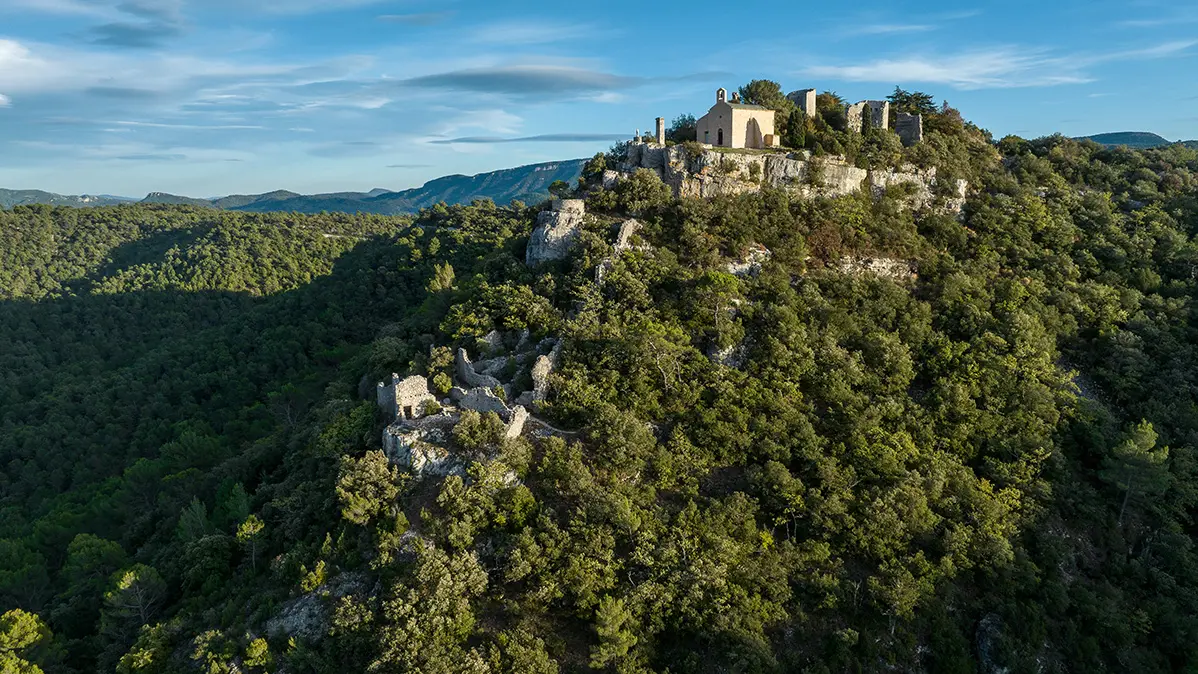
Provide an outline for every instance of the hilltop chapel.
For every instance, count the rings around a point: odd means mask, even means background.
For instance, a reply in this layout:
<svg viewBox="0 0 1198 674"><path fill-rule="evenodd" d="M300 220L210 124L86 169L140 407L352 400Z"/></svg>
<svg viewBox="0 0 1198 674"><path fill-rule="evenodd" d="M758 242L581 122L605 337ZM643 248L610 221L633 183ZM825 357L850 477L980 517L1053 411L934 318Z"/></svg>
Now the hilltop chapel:
<svg viewBox="0 0 1198 674"><path fill-rule="evenodd" d="M774 126L775 111L761 106L741 103L737 93L733 93L731 103L727 99L727 92L723 87L716 91L716 103L707 114L697 121L696 128L698 142L718 147L735 148L764 148L776 145Z"/></svg>

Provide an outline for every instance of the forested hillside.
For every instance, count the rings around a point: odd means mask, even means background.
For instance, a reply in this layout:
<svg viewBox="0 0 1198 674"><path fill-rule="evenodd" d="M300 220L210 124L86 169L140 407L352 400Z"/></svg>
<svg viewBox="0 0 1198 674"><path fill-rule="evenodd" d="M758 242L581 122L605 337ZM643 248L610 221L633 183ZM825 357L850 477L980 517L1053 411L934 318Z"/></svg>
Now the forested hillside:
<svg viewBox="0 0 1198 674"><path fill-rule="evenodd" d="M933 205L913 213L900 191L804 201L777 190L706 200L678 200L647 171L605 192L592 182L617 156L593 159L580 185L594 218L567 260L529 269L523 256L539 207L435 206L414 217L251 215L180 206L20 207L0 218L0 419L0 613L0 662L18 671L73 672L499 672L1189 671L1198 665L1198 387L1198 336L1192 311L1198 277L1198 151L1110 149L1061 137L994 141L947 108L927 112L925 143L905 150L871 130L864 139L819 118L808 142L923 164L971 181L971 195L960 218ZM374 384L393 372L449 380L455 348L482 353L503 344L554 337L563 343L547 400L536 409L549 430L508 439L497 417L466 413L443 444L469 468L446 478L392 465L380 450L385 419L374 401ZM864 257L908 261L913 275L876 275L847 263ZM762 246L770 252L756 273L730 273L729 263ZM617 250L613 226L634 215L643 229Z"/></svg>

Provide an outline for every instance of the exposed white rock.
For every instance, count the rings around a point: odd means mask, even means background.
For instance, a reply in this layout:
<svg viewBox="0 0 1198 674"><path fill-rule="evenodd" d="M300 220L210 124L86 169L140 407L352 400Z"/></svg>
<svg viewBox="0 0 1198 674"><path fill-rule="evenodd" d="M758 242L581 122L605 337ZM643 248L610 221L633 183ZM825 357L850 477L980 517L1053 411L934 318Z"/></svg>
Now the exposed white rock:
<svg viewBox="0 0 1198 674"><path fill-rule="evenodd" d="M517 405L511 409L511 418L504 436L508 439L513 439L519 437L523 432L525 424L529 418L529 414L523 406Z"/></svg>
<svg viewBox="0 0 1198 674"><path fill-rule="evenodd" d="M838 157L825 157L814 159L805 151L786 153L733 153L706 148L693 154L687 146L676 145L668 147L635 143L630 146L621 170L625 175L643 167L655 171L677 196L704 198L758 191L765 185L787 189L804 197L837 197L868 188L876 197L890 185L909 184L915 188L909 204L918 210L933 203L933 188L936 184L936 171L906 167L901 170L871 171L859 168ZM945 206L950 212L960 212L968 185L955 185L961 199L950 199Z"/></svg>
<svg viewBox="0 0 1198 674"><path fill-rule="evenodd" d="M295 637L313 641L323 638L328 633L329 604L333 601L352 594L360 594L369 591L366 577L360 573L347 572L335 576L316 589L297 598L283 604L278 613L267 621L265 627L267 634L273 637Z"/></svg>
<svg viewBox="0 0 1198 674"><path fill-rule="evenodd" d="M564 259L577 239L586 217L585 204L584 200L570 199L568 200L554 200L551 210L542 212L538 215L537 224L530 238L526 252L526 264L531 267L545 262Z"/></svg>
<svg viewBox="0 0 1198 674"><path fill-rule="evenodd" d="M483 341L493 350L497 350L503 348L503 335L497 330L493 330L483 337Z"/></svg>
<svg viewBox="0 0 1198 674"><path fill-rule="evenodd" d="M850 274L867 274L881 277L890 278L896 281L910 281L915 275L915 265L912 261L888 258L850 257L843 257L835 263L834 268L843 273Z"/></svg>
<svg viewBox="0 0 1198 674"><path fill-rule="evenodd" d="M771 251L760 244L753 244L738 261L729 262L726 268L729 273L739 277L756 276L760 273L762 265L772 257Z"/></svg>
<svg viewBox="0 0 1198 674"><path fill-rule="evenodd" d="M444 413L435 417L430 417L415 424L401 422L391 425L384 431L383 438L384 452L392 463L410 470L414 475L421 476L427 475L442 476L462 472L461 464L444 448L450 439L453 427L457 421L456 415Z"/></svg>
<svg viewBox="0 0 1198 674"><path fill-rule="evenodd" d="M615 252L618 253L632 249L632 237L639 233L642 226L640 222L634 219L629 219L621 224L614 247Z"/></svg>

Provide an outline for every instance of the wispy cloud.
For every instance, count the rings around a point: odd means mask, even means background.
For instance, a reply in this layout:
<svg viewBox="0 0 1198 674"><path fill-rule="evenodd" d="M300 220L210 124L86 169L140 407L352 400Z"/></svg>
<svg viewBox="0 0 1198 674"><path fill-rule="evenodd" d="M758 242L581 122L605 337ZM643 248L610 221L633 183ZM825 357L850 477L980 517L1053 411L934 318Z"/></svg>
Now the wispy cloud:
<svg viewBox="0 0 1198 674"><path fill-rule="evenodd" d="M938 26L930 24L867 24L851 28L845 32L849 35L879 35L894 34L927 32L937 30Z"/></svg>
<svg viewBox="0 0 1198 674"><path fill-rule="evenodd" d="M403 84L413 87L456 90L480 93L523 95L548 94L578 94L628 88L644 83L642 79L566 66L538 65L523 65L466 69L424 76L403 80Z"/></svg>
<svg viewBox="0 0 1198 674"><path fill-rule="evenodd" d="M309 149L308 153L313 156L325 158L339 158L369 156L377 153L384 147L383 143L372 141L348 141L337 143L330 143Z"/></svg>
<svg viewBox="0 0 1198 674"><path fill-rule="evenodd" d="M260 125L202 125L178 123L166 123L135 121L115 121L103 123L120 126L135 127L170 129L201 130L261 130L267 128Z"/></svg>
<svg viewBox="0 0 1198 674"><path fill-rule="evenodd" d="M0 94L0 108L8 107L11 106L11 99L3 94Z"/></svg>
<svg viewBox="0 0 1198 674"><path fill-rule="evenodd" d="M432 168L432 164L393 164L385 166L386 168L399 169L419 169Z"/></svg>
<svg viewBox="0 0 1198 674"><path fill-rule="evenodd" d="M1198 44L1198 40L1184 40L1165 43L1147 48L1116 51L1099 54L1054 55L1050 50L1013 46L942 55L907 56L896 58L884 58L852 65L816 65L808 68L803 72L809 76L858 82L876 82L897 83L916 82L942 84L964 89L1038 87L1092 82L1096 79L1087 69L1105 63L1156 59L1182 55Z"/></svg>
<svg viewBox="0 0 1198 674"><path fill-rule="evenodd" d="M591 24L548 21L527 18L520 20L513 20L479 26L468 33L467 41L473 44L514 45L522 46L527 45L556 43L584 39L593 39L609 35L609 32Z"/></svg>
<svg viewBox="0 0 1198 674"><path fill-rule="evenodd" d="M117 22L95 26L87 31L88 40L99 45L143 49L147 49L161 47L171 39L179 35L179 29L173 25L160 21L138 22Z"/></svg>
<svg viewBox="0 0 1198 674"><path fill-rule="evenodd" d="M111 158L122 161L149 161L153 162L180 161L188 159L187 155L181 154L151 153L144 153L140 154L136 154L118 155Z"/></svg>
<svg viewBox="0 0 1198 674"><path fill-rule="evenodd" d="M477 136L435 140L429 141L434 144L495 144L518 143L555 142L589 142L614 141L626 138L627 134L563 133L559 134L545 134L512 138Z"/></svg>
<svg viewBox="0 0 1198 674"><path fill-rule="evenodd" d="M415 26L428 26L438 24L448 20L457 13L453 11L439 11L433 12L380 15L377 20L387 22Z"/></svg>

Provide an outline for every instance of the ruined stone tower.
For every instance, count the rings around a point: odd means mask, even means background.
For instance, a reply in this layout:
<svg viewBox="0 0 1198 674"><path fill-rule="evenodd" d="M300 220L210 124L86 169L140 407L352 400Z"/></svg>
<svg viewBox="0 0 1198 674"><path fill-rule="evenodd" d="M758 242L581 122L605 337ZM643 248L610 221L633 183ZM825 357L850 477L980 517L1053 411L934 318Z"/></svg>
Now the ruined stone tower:
<svg viewBox="0 0 1198 674"><path fill-rule="evenodd" d="M665 145L666 140L665 133L665 119L659 116L656 120L656 142L661 145Z"/></svg>
<svg viewBox="0 0 1198 674"><path fill-rule="evenodd" d="M871 127L878 129L889 129L889 119L890 105L889 101L867 100L848 106L846 113L848 124L848 128L859 132L863 131L863 117L867 110L870 115Z"/></svg>
<svg viewBox="0 0 1198 674"><path fill-rule="evenodd" d="M896 118L895 131L899 136L904 146L910 147L922 141L923 135L922 115L899 112Z"/></svg>
<svg viewBox="0 0 1198 674"><path fill-rule="evenodd" d="M813 117L817 108L817 94L816 89L803 89L788 94L787 98L793 102L807 117Z"/></svg>

